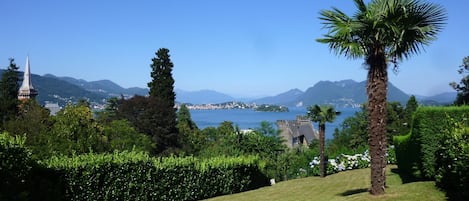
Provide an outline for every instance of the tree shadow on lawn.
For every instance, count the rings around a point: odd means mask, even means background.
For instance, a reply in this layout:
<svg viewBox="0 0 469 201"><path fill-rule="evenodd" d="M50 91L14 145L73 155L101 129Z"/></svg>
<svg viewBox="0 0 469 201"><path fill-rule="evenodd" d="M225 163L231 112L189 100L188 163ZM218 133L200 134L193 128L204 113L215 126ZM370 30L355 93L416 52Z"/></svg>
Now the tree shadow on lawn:
<svg viewBox="0 0 469 201"><path fill-rule="evenodd" d="M349 190L339 194L339 195L344 196L348 196L361 193L368 192L369 189L367 188L360 188L362 189L357 189Z"/></svg>
<svg viewBox="0 0 469 201"><path fill-rule="evenodd" d="M412 174L399 171L399 169L397 168L392 168L391 171L393 173L398 174L401 179L403 184L415 182L424 181L430 181L427 179L419 178L412 175Z"/></svg>

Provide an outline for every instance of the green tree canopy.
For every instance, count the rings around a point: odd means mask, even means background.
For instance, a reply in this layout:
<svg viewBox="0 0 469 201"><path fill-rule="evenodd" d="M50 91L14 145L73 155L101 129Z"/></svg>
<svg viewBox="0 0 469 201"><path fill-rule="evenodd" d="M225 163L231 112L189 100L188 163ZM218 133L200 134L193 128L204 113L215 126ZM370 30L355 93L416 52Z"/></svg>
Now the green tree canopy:
<svg viewBox="0 0 469 201"><path fill-rule="evenodd" d="M177 128L180 136L182 140L182 146L186 154L195 154L199 152L203 147L204 142L204 138L197 126L195 122L192 120L190 112L186 105L182 104L179 109L177 113Z"/></svg>
<svg viewBox="0 0 469 201"><path fill-rule="evenodd" d="M174 80L172 76L172 70L174 66L170 59L169 50L165 48L160 48L156 53L156 57L152 59L151 70L151 82L147 83L150 89L149 94L149 107L144 109L145 110L143 118L147 125L152 125L157 127L155 128L150 128L152 137L157 146L157 153L163 153L168 154L182 148L183 136L179 135L178 130L176 127L177 122L176 119L175 96L174 87ZM151 108L151 106L157 106L160 108Z"/></svg>
<svg viewBox="0 0 469 201"><path fill-rule="evenodd" d="M9 65L6 71L3 72L0 82L0 122L3 126L3 122L13 118L17 114L18 110L18 97L19 83L20 79L19 78L18 71L19 67L15 63L13 58L9 58Z"/></svg>
<svg viewBox="0 0 469 201"><path fill-rule="evenodd" d="M102 133L102 127L94 120L92 112L90 108L83 105L68 105L53 117L54 121L47 144L49 145L47 150L49 154L62 154L69 155L73 153L79 154L93 152L101 152L105 151L106 142Z"/></svg>
<svg viewBox="0 0 469 201"><path fill-rule="evenodd" d="M458 92L457 97L454 103L457 105L468 105L469 103L469 56L468 56L464 58L463 57L463 62L461 66L459 68L458 73L462 75L463 77L459 83L459 84L455 82L451 82L450 85L451 86Z"/></svg>
<svg viewBox="0 0 469 201"><path fill-rule="evenodd" d="M26 145L31 148L35 157L41 158L41 155L46 146L48 139L50 134L50 130L53 124L52 118L50 116L50 112L46 109L38 104L34 99L30 99L24 101L19 109L19 111L15 118L11 119L5 123L5 130L9 132L11 135L20 136L26 135Z"/></svg>
<svg viewBox="0 0 469 201"><path fill-rule="evenodd" d="M176 151L181 148L180 140L177 129L174 123L175 118L167 118L175 115L173 107L169 107L166 102L156 97L135 96L130 99L122 101L117 111L117 115L118 119L126 119L136 128L138 132L148 135L156 145L156 147L153 153L156 154L169 154Z"/></svg>
<svg viewBox="0 0 469 201"><path fill-rule="evenodd" d="M158 97L164 101L168 101L168 104L173 105L175 102L174 83L175 82L172 76L172 70L174 66L170 59L169 50L165 48L160 48L156 53L156 57L152 59L152 64L150 65L152 70L151 75L152 80L148 84L149 90L149 95L153 97Z"/></svg>
<svg viewBox="0 0 469 201"><path fill-rule="evenodd" d="M107 138L108 146L108 151L115 151L113 150L126 151L124 150L130 151L134 150L147 152L149 153L154 150L155 146L151 140L151 138L144 134L136 132L138 131L133 127L132 127L131 123L126 120L115 120L103 126L103 135Z"/></svg>

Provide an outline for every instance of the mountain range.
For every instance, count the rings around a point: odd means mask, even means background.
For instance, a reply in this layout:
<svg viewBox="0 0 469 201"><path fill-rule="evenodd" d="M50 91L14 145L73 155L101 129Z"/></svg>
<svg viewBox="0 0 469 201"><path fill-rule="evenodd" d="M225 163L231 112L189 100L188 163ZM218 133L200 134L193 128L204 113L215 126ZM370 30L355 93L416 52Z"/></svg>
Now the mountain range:
<svg viewBox="0 0 469 201"><path fill-rule="evenodd" d="M273 104L289 106L306 106L316 104L331 104L337 107L354 107L366 102L366 81L358 82L353 80L344 80L340 81L321 81L310 87L304 91L297 89L293 89L277 95L257 99L235 98L226 94L211 90L188 91L176 89L176 102L197 104L218 103L233 101L240 101L261 104ZM32 74L32 81L33 85L39 92L37 99L43 105L46 101L55 102L62 106L68 103L76 102L80 99L84 99L96 104L104 104L109 97L130 97L134 95L148 95L148 88L140 88L136 87L128 88L124 88L109 80L89 81L68 77L61 77L50 74L41 76ZM429 97L417 96L417 98L421 103L433 105L450 104L455 100L456 92L449 92ZM410 96L396 87L392 83L388 83L388 101L397 101L405 104ZM0 75L4 71L0 70ZM20 73L21 78L23 73Z"/></svg>

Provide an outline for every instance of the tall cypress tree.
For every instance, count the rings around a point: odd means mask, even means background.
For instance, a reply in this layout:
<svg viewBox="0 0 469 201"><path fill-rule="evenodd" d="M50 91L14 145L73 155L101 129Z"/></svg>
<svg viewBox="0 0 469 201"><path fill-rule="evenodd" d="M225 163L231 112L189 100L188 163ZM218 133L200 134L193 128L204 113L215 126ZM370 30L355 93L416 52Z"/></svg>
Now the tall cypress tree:
<svg viewBox="0 0 469 201"><path fill-rule="evenodd" d="M18 110L18 102L19 78L18 71L19 67L15 63L13 58L9 58L10 63L6 71L3 72L0 82L0 118L2 124L6 121L12 118L17 114Z"/></svg>
<svg viewBox="0 0 469 201"><path fill-rule="evenodd" d="M170 59L169 50L165 48L160 48L156 53L156 57L152 59L152 64L150 65L152 69L151 76L153 80L147 84L150 89L149 94L152 97L157 97L170 104L174 105L175 102L174 83L175 82L172 76L172 70L174 66Z"/></svg>
<svg viewBox="0 0 469 201"><path fill-rule="evenodd" d="M181 137L178 133L176 125L176 113L175 102L174 81L172 74L173 64L170 59L169 50L165 48L160 48L156 53L156 57L152 59L152 64L150 65L152 69L151 75L152 81L148 83L150 97L149 101L157 101L158 107L149 109L147 110L153 114L146 114L155 122L151 123L153 126L152 139L156 142L157 152L171 152L175 149L181 148Z"/></svg>

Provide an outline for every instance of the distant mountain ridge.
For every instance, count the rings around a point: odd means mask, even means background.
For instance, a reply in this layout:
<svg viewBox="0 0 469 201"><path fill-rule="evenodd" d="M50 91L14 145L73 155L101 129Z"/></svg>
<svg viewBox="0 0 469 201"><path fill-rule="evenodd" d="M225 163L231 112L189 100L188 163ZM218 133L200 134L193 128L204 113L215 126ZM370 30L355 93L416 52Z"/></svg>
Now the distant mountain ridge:
<svg viewBox="0 0 469 201"><path fill-rule="evenodd" d="M106 96L119 96L123 95L127 97L135 95L135 94L140 95L148 95L148 88L140 88L136 87L128 88L124 88L113 82L109 80L88 81L81 79L77 79L70 77L59 77L49 74L43 76L57 79L62 80L67 82L78 86L86 90L93 92L102 94Z"/></svg>
<svg viewBox="0 0 469 201"><path fill-rule="evenodd" d="M60 77L49 74L41 76L32 73L32 81L33 85L39 92L37 99L43 105L46 101L57 102L62 106L68 103L72 103L76 102L80 99L85 99L91 102L99 104L104 104L108 98L121 96L130 97L134 95L148 95L148 88L140 88L136 87L128 88L124 88L109 80L89 81L68 77ZM306 106L316 104L332 104L338 107L353 107L363 103L367 100L366 93L366 81L358 82L351 80L343 80L341 81L321 81L310 87L304 92L298 89L292 89L274 96L270 96L253 100L243 100L246 102L261 104L274 104L288 106ZM176 89L176 102L198 104L219 103L242 100L223 93L211 90L187 91ZM456 99L456 92L448 92L428 97L418 95L418 101L424 104L433 105L450 104ZM407 101L409 96L389 82L388 89L388 100L401 102L404 105ZM0 70L0 75L3 74L4 70ZM20 75L22 78L22 71Z"/></svg>
<svg viewBox="0 0 469 201"><path fill-rule="evenodd" d="M295 91L296 92L289 100L285 98L286 92L269 98L268 100L270 104L278 104L290 106L307 106L317 104L330 104L339 107L356 107L366 102L367 98L366 91L366 81L358 82L351 80L344 80L340 81L321 81L309 88L303 93L299 93L299 90ZM397 101L405 104L409 97L406 93L396 87L392 83L388 83L388 101ZM267 99L258 99L253 101L256 102L262 103Z"/></svg>
<svg viewBox="0 0 469 201"><path fill-rule="evenodd" d="M280 104L287 105L294 102L304 94L304 92L298 89L293 89L286 92L279 94L275 96L271 96L258 99L257 99L251 102L253 102L267 104Z"/></svg>

